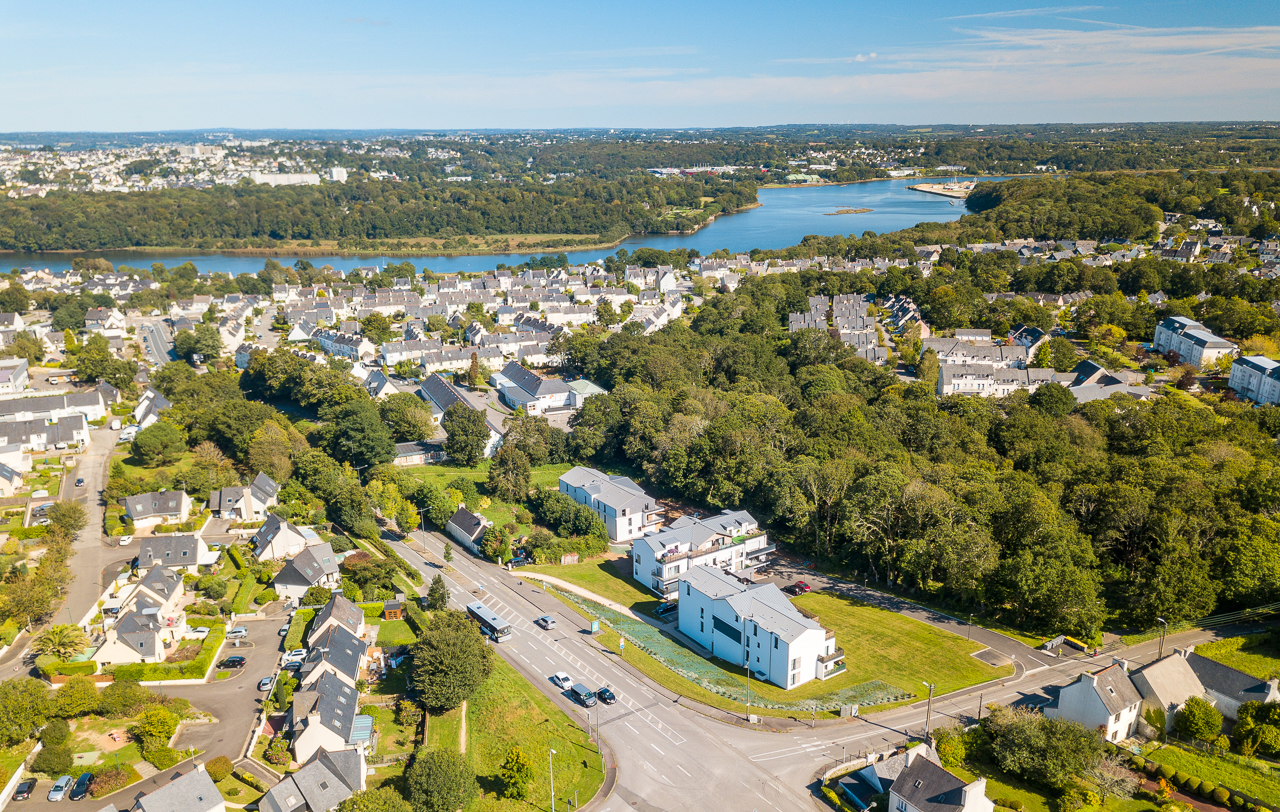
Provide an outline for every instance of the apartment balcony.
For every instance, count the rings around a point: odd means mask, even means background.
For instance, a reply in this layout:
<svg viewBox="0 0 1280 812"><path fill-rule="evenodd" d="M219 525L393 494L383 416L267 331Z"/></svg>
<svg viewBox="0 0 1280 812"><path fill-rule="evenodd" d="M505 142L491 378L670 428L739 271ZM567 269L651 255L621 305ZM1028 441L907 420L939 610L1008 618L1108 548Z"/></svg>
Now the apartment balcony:
<svg viewBox="0 0 1280 812"><path fill-rule="evenodd" d="M817 658L818 662L824 665L833 662L842 658L846 655L842 648L835 648L830 654L822 655Z"/></svg>

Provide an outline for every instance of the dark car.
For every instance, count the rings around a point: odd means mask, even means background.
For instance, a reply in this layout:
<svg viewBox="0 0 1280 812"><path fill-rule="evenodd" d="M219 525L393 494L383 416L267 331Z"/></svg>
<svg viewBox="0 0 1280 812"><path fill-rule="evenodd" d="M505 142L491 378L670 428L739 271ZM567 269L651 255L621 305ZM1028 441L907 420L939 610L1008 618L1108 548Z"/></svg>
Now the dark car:
<svg viewBox="0 0 1280 812"><path fill-rule="evenodd" d="M35 780L28 780L22 782L18 785L12 798L13 801L17 801L28 800L37 783Z"/></svg>
<svg viewBox="0 0 1280 812"><path fill-rule="evenodd" d="M783 591L790 595L797 596L804 594L811 591L811 587L806 583L802 581L798 581L793 584L783 589Z"/></svg>
<svg viewBox="0 0 1280 812"><path fill-rule="evenodd" d="M234 669L243 668L247 662L244 656L231 656L219 663L218 667L223 668L230 668Z"/></svg>
<svg viewBox="0 0 1280 812"><path fill-rule="evenodd" d="M662 617L677 610L678 606L678 602L674 601L668 601L660 604L655 610L655 616Z"/></svg>
<svg viewBox="0 0 1280 812"><path fill-rule="evenodd" d="M531 563L526 559L521 558L518 558L511 560L510 565L511 569L523 567Z"/></svg>
<svg viewBox="0 0 1280 812"><path fill-rule="evenodd" d="M300 661L293 661L286 663L282 666L282 670L287 671L295 671L301 668L302 662Z"/></svg>
<svg viewBox="0 0 1280 812"><path fill-rule="evenodd" d="M75 482L75 487L83 487L85 484L85 480L82 478L78 478Z"/></svg>
<svg viewBox="0 0 1280 812"><path fill-rule="evenodd" d="M85 773L80 775L70 791L69 798L73 801L80 801L88 795L90 782L94 776L90 773Z"/></svg>
<svg viewBox="0 0 1280 812"><path fill-rule="evenodd" d="M612 692L610 688L606 686L599 689L596 693L597 698L606 705L613 705L617 700L616 695Z"/></svg>

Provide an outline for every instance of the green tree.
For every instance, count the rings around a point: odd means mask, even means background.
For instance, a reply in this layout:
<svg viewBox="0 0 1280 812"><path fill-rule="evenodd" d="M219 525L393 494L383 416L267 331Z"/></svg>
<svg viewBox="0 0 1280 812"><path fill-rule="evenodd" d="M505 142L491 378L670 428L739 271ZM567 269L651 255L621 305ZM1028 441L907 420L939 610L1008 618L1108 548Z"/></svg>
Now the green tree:
<svg viewBox="0 0 1280 812"><path fill-rule="evenodd" d="M451 710L473 695L492 671L493 650L488 646L478 627L465 613L452 610L441 610L434 613L413 649L414 663L412 678L427 708L444 711Z"/></svg>
<svg viewBox="0 0 1280 812"><path fill-rule="evenodd" d="M129 732L142 742L144 748L166 746L176 731L179 720L177 716L167 708L161 705L151 705L140 714L133 725L129 727Z"/></svg>
<svg viewBox="0 0 1280 812"><path fill-rule="evenodd" d="M67 774L73 766L73 755L70 748L66 744L44 748L32 761L31 768L33 772L42 773L51 777Z"/></svg>
<svg viewBox="0 0 1280 812"><path fill-rule="evenodd" d="M430 411L416 395L402 392L393 394L378 403L378 407L383 420L391 430L397 442L410 442L430 439L435 433L435 424Z"/></svg>
<svg viewBox="0 0 1280 812"><path fill-rule="evenodd" d="M137 373L137 363L116 359L112 354L105 336L95 333L78 352L75 359L77 375L82 381L93 383L104 380L119 390L132 391L134 377Z"/></svg>
<svg viewBox="0 0 1280 812"><path fill-rule="evenodd" d="M60 500L50 507L48 513L51 528L56 528L68 534L75 534L86 527L88 520L86 508L79 502L71 500Z"/></svg>
<svg viewBox="0 0 1280 812"><path fill-rule="evenodd" d="M97 712L102 704L98 689L93 679L87 676L76 675L70 677L55 691L53 699L53 712L60 718L73 718Z"/></svg>
<svg viewBox="0 0 1280 812"><path fill-rule="evenodd" d="M505 759L499 770L499 775L503 783L503 797L522 801L527 799L529 786L533 779L533 767L523 752L519 745L513 745L509 750Z"/></svg>
<svg viewBox="0 0 1280 812"><path fill-rule="evenodd" d="M370 400L355 400L347 403L336 409L331 416L326 445L331 456L338 461L350 463L354 467L367 467L390 461L395 457L395 442L391 431L383 422L376 406Z"/></svg>
<svg viewBox="0 0 1280 812"><path fill-rule="evenodd" d="M230 776L234 769L234 765L228 757L224 756L218 756L205 763L205 769L211 780L217 783Z"/></svg>
<svg viewBox="0 0 1280 812"><path fill-rule="evenodd" d="M478 791L474 770L465 756L453 750L438 749L429 751L418 750L404 778L409 803L415 812L453 812L465 806Z"/></svg>
<svg viewBox="0 0 1280 812"><path fill-rule="evenodd" d="M1213 741L1222 733L1223 715L1205 700L1199 697L1191 697L1175 715L1174 728L1180 735L1208 742Z"/></svg>
<svg viewBox="0 0 1280 812"><path fill-rule="evenodd" d="M322 606L327 604L331 596L331 590L325 587L315 586L308 589L304 595L300 604L302 606Z"/></svg>
<svg viewBox="0 0 1280 812"><path fill-rule="evenodd" d="M48 720L50 709L49 695L46 684L29 677L20 677L0 683L0 742L5 746L13 745L32 737Z"/></svg>
<svg viewBox="0 0 1280 812"><path fill-rule="evenodd" d="M443 550L443 560L447 563L452 562L453 558L452 547L451 543L446 541Z"/></svg>
<svg viewBox="0 0 1280 812"><path fill-rule="evenodd" d="M195 363L195 356L200 355L204 363L216 358L220 355L223 349L222 339L217 326L213 324L201 323L195 325L193 330L180 330L174 337L174 350L177 355L190 362Z"/></svg>
<svg viewBox="0 0 1280 812"><path fill-rule="evenodd" d="M414 808L396 791L388 787L381 787L374 789L357 791L338 805L338 812L414 812Z"/></svg>
<svg viewBox="0 0 1280 812"><path fill-rule="evenodd" d="M168 423L158 422L138 432L131 445L131 452L148 467L157 467L177 462L187 451L186 443L181 430Z"/></svg>
<svg viewBox="0 0 1280 812"><path fill-rule="evenodd" d="M361 329L364 336L374 344L381 344L391 340L393 332L390 320L383 314L375 312L361 319Z"/></svg>
<svg viewBox="0 0 1280 812"><path fill-rule="evenodd" d="M45 354L45 349L42 341L29 332L22 331L15 334L9 344L5 346L2 353L4 357L25 358L30 366L36 366L44 360ZM4 291L0 291L1 296Z"/></svg>
<svg viewBox="0 0 1280 812"><path fill-rule="evenodd" d="M89 641L88 637L79 626L72 624L62 624L49 627L35 638L32 648L39 653L53 656L64 661L82 652L87 648Z"/></svg>
<svg viewBox="0 0 1280 812"><path fill-rule="evenodd" d="M530 462L527 456L514 446L504 445L495 455L488 474L487 487L489 494L501 500L511 502L522 502L527 496L530 490L531 478Z"/></svg>
<svg viewBox="0 0 1280 812"><path fill-rule="evenodd" d="M396 712L398 721L405 730L415 735L417 730L423 719L423 712L421 707L414 701L407 699L403 699L396 705Z"/></svg>
<svg viewBox="0 0 1280 812"><path fill-rule="evenodd" d="M26 312L30 306L30 295L22 285L13 282L3 290L0 290L0 312L19 313Z"/></svg>
<svg viewBox="0 0 1280 812"><path fill-rule="evenodd" d="M621 319L610 300L606 300L598 303L595 313L597 322L602 326L609 327L619 323Z"/></svg>
<svg viewBox="0 0 1280 812"><path fill-rule="evenodd" d="M455 403L447 409L441 419L441 426L446 434L445 450L447 455L458 464L467 467L475 467L483 458L489 441L490 433L484 414L461 403Z"/></svg>
<svg viewBox="0 0 1280 812"><path fill-rule="evenodd" d="M1065 417L1075 408L1076 402L1074 395L1064 386L1055 382L1049 382L1039 386L1029 399L1030 404L1036 408L1055 418Z"/></svg>
<svg viewBox="0 0 1280 812"><path fill-rule="evenodd" d="M279 424L272 420L267 420L253 435L248 446L247 463L250 471L255 473L260 471L265 473L277 483L286 483L292 475L293 467L292 460L293 446L290 442L288 434Z"/></svg>
<svg viewBox="0 0 1280 812"><path fill-rule="evenodd" d="M449 596L448 590L442 576L438 573L434 575L429 588L427 599L427 608L431 611L438 611L447 609Z"/></svg>

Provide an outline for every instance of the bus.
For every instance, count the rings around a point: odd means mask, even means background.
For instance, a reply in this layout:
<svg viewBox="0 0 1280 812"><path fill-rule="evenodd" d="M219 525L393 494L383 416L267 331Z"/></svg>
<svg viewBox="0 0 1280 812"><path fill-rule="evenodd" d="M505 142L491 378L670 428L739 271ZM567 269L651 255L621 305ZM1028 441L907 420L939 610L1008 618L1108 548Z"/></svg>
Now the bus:
<svg viewBox="0 0 1280 812"><path fill-rule="evenodd" d="M466 606L467 612L479 625L484 633L499 644L510 638L512 633L510 625L490 610L482 602L473 602Z"/></svg>

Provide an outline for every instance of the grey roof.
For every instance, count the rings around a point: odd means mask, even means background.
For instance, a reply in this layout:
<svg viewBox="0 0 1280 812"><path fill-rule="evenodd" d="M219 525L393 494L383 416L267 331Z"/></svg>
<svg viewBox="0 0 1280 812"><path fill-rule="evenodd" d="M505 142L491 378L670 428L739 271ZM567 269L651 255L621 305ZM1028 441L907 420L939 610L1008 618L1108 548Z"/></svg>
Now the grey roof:
<svg viewBox="0 0 1280 812"><path fill-rule="evenodd" d="M331 619L345 627L354 635L359 629L363 619L363 611L348 599L340 594L334 594L329 601L316 615L313 621L313 629L319 629Z"/></svg>
<svg viewBox="0 0 1280 812"><path fill-rule="evenodd" d="M475 541L481 537L485 530L485 525L482 519L461 506L448 521L447 524L458 528L470 540Z"/></svg>
<svg viewBox="0 0 1280 812"><path fill-rule="evenodd" d="M421 454L443 453L444 438L421 441L404 442L396 444L396 458L413 456Z"/></svg>
<svg viewBox="0 0 1280 812"><path fill-rule="evenodd" d="M136 803L137 812L207 812L221 805L224 801L217 787L203 768L196 768L152 792L139 798Z"/></svg>
<svg viewBox="0 0 1280 812"><path fill-rule="evenodd" d="M148 567L158 564L166 566L186 566L198 564L199 550L199 540L195 535L183 534L179 535L146 537L140 545L137 558L139 568Z"/></svg>
<svg viewBox="0 0 1280 812"><path fill-rule="evenodd" d="M453 386L437 373L433 373L423 380L420 387L420 392L433 402L443 412L456 403L460 403L468 408L472 408Z"/></svg>
<svg viewBox="0 0 1280 812"><path fill-rule="evenodd" d="M129 516L136 520L143 518L174 516L180 514L184 492L180 491L168 491L164 492L151 492L124 498L124 505Z"/></svg>
<svg viewBox="0 0 1280 812"><path fill-rule="evenodd" d="M250 491L246 486L234 486L212 491L209 496L208 509L213 512L219 512L232 509L243 500Z"/></svg>
<svg viewBox="0 0 1280 812"><path fill-rule="evenodd" d="M121 617L114 628L118 637L126 643L131 650L144 657L156 657L159 650L157 634L163 628L155 612L147 613L145 609L154 609L154 602L140 596L135 608Z"/></svg>
<svg viewBox="0 0 1280 812"><path fill-rule="evenodd" d="M0 478L7 482L13 483L22 477L21 473L7 465L0 463Z"/></svg>
<svg viewBox="0 0 1280 812"><path fill-rule="evenodd" d="M282 532L290 533L304 539L314 538L314 531L304 530L274 514L268 514L266 519L253 538L255 549L255 555L257 555Z"/></svg>
<svg viewBox="0 0 1280 812"><path fill-rule="evenodd" d="M630 478L619 476L609 476L593 468L582 466L576 466L560 476L560 480L572 487L584 490L599 501L612 507L621 515L622 511L627 508L632 508L638 511L651 509L656 506L652 499Z"/></svg>
<svg viewBox="0 0 1280 812"><path fill-rule="evenodd" d="M172 406L171 402L155 389L149 387L140 400L140 405L144 407L138 417L138 422L141 423L150 415L157 415L161 412L168 409Z"/></svg>
<svg viewBox="0 0 1280 812"><path fill-rule="evenodd" d="M1147 665L1132 675L1132 680L1143 697L1166 710L1179 707L1193 696L1203 696L1206 690L1184 656L1179 652Z"/></svg>
<svg viewBox="0 0 1280 812"><path fill-rule="evenodd" d="M39 413L67 410L79 407L99 407L103 405L102 393L95 389L91 391L61 395L51 395L35 397L26 397L0 401L0 416L26 412Z"/></svg>
<svg viewBox="0 0 1280 812"><path fill-rule="evenodd" d="M510 361L503 368L501 374L533 397L538 397L562 394L566 394L571 390L563 380L543 378L514 361Z"/></svg>
<svg viewBox="0 0 1280 812"><path fill-rule="evenodd" d="M358 714L359 696L355 690L331 673L324 673L309 690L295 692L294 697L293 715L295 724L312 715L317 715L321 724L339 735L349 744L370 739L372 734L373 718Z"/></svg>
<svg viewBox="0 0 1280 812"><path fill-rule="evenodd" d="M276 576L275 582L289 585L314 586L326 575L336 574L338 570L337 558L330 544L326 542L308 547L288 562Z"/></svg>
<svg viewBox="0 0 1280 812"><path fill-rule="evenodd" d="M1268 682L1192 652L1187 653L1187 662L1204 687L1220 694L1243 702L1252 700L1265 701L1270 694L1270 686Z"/></svg>
<svg viewBox="0 0 1280 812"><path fill-rule="evenodd" d="M1092 674L1096 681L1096 692L1110 714L1115 714L1141 701L1141 696L1133 684L1128 674L1120 664L1114 664ZM1078 681L1084 682L1088 675L1081 675Z"/></svg>
<svg viewBox="0 0 1280 812"><path fill-rule="evenodd" d="M263 472L259 472L249 486L255 498L264 503L276 497L280 487L274 480Z"/></svg>
<svg viewBox="0 0 1280 812"><path fill-rule="evenodd" d="M369 646L341 625L328 627L318 638L311 641L307 656L299 670L299 677L304 678L324 663L332 665L334 669L350 677L353 681L358 678L361 661Z"/></svg>
<svg viewBox="0 0 1280 812"><path fill-rule="evenodd" d="M840 784L846 789L851 791L865 802L873 795L888 792L892 787L895 781L907 765L907 752L904 752L875 762L856 772L841 779ZM937 754L928 744L918 744L908 752L914 753L913 758L925 758L936 764L940 764Z"/></svg>
<svg viewBox="0 0 1280 812"><path fill-rule="evenodd" d="M50 423L43 417L26 420L0 422L0 445L17 444L31 444L31 438L36 435L45 435L47 445L76 442L76 433L87 430L87 423L83 414L73 414L58 418L57 423ZM5 403L10 403L14 401L0 401L0 407ZM0 415L6 413L0 408Z"/></svg>
<svg viewBox="0 0 1280 812"><path fill-rule="evenodd" d="M182 576L164 566L157 566L152 568L140 582L139 586L144 587L167 600L171 597L174 592L180 590L183 584Z"/></svg>
<svg viewBox="0 0 1280 812"><path fill-rule="evenodd" d="M926 758L916 757L902 771L894 782L893 792L919 812L950 812L964 808L964 794L965 782L942 767Z"/></svg>
<svg viewBox="0 0 1280 812"><path fill-rule="evenodd" d="M360 769L360 757L357 751L347 750L330 753L322 748L302 769L286 777L259 800L259 808L265 812L292 812L303 809L313 812L327 812L351 796L361 786L359 773L351 774L352 761L356 770Z"/></svg>
<svg viewBox="0 0 1280 812"><path fill-rule="evenodd" d="M736 577L715 567L697 566L680 575L680 580L710 598L726 600L738 616L745 618L750 617L755 624L789 642L793 641L806 631L823 629L821 625L801 614L776 585L771 583L745 584Z"/></svg>

